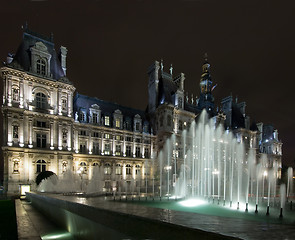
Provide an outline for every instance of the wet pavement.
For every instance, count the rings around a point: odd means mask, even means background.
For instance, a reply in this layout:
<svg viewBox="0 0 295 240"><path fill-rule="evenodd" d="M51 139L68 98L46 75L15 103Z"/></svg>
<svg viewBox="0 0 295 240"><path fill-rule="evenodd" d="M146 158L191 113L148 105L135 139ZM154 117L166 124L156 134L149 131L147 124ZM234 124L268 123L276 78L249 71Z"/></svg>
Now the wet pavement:
<svg viewBox="0 0 295 240"><path fill-rule="evenodd" d="M243 239L278 239L282 240L295 239L295 225L282 223L280 224L275 224L262 221L250 221L245 219L229 218L205 215L196 213L178 211L166 209L152 208L145 206L135 204L131 204L122 200L123 201L114 201L110 198L99 197L93 198L83 198L75 196L66 196L59 194L46 194L46 196L70 202L76 203L95 208L118 213L125 217L134 216L158 222L157 224L166 223L207 232L220 234L225 236Z"/></svg>
<svg viewBox="0 0 295 240"><path fill-rule="evenodd" d="M50 221L43 215L38 211L28 202L24 200L17 199L15 200L16 216L17 220L18 238L20 240L37 240L58 239L69 240L74 239L71 234L57 226Z"/></svg>

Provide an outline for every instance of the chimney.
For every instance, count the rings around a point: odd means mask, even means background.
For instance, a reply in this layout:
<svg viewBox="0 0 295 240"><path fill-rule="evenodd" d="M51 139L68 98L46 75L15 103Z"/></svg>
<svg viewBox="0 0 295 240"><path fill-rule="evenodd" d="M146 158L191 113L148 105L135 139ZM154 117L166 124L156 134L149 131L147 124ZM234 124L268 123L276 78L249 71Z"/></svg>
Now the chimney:
<svg viewBox="0 0 295 240"><path fill-rule="evenodd" d="M65 75L66 75L66 61L67 51L68 51L66 47L62 46L60 48L60 54L59 59L60 57L61 66L63 70Z"/></svg>

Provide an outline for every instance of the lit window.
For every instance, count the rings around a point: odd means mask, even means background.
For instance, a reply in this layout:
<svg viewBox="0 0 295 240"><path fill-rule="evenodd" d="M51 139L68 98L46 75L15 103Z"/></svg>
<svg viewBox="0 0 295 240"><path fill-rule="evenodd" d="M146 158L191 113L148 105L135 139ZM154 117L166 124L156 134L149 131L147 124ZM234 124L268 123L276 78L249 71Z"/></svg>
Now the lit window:
<svg viewBox="0 0 295 240"><path fill-rule="evenodd" d="M122 169L121 164L116 164L116 171L115 169L116 173L115 171L116 175L121 175L122 173Z"/></svg>
<svg viewBox="0 0 295 240"><path fill-rule="evenodd" d="M121 136L117 135L116 136L116 140L121 140Z"/></svg>
<svg viewBox="0 0 295 240"><path fill-rule="evenodd" d="M106 133L105 135L104 133L104 138L109 139L110 138L110 134Z"/></svg>
<svg viewBox="0 0 295 240"><path fill-rule="evenodd" d="M105 126L109 126L110 124L110 120L109 116L105 116Z"/></svg>
<svg viewBox="0 0 295 240"><path fill-rule="evenodd" d="M115 152L116 156L120 156L121 154L121 145L116 145L116 154Z"/></svg>
<svg viewBox="0 0 295 240"><path fill-rule="evenodd" d="M116 128L120 128L121 123L120 125L120 119L118 117L115 122L115 124Z"/></svg>
<svg viewBox="0 0 295 240"><path fill-rule="evenodd" d="M106 175L110 175L111 173L111 165L108 163L106 163L104 167L104 174Z"/></svg>
<svg viewBox="0 0 295 240"><path fill-rule="evenodd" d="M104 151L105 155L110 155L110 152L111 148L110 143L106 143L105 146L105 147Z"/></svg>
<svg viewBox="0 0 295 240"><path fill-rule="evenodd" d="M46 72L46 64L44 60L42 59L38 59L37 62L37 74L39 74L45 76Z"/></svg>
<svg viewBox="0 0 295 240"><path fill-rule="evenodd" d="M40 92L39 92L37 93L36 94L36 107L39 109L46 109L47 103L47 97L45 96L46 95Z"/></svg>
<svg viewBox="0 0 295 240"><path fill-rule="evenodd" d="M36 165L37 169L37 173L43 172L46 171L46 161L44 160L38 160Z"/></svg>

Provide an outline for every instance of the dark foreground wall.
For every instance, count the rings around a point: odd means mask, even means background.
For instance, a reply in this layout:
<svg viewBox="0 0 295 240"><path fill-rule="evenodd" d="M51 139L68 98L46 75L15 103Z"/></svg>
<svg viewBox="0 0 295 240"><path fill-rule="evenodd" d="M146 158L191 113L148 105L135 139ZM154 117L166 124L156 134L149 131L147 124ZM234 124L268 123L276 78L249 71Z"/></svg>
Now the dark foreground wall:
<svg viewBox="0 0 295 240"><path fill-rule="evenodd" d="M85 205L78 203L54 198L49 196L32 193L27 193L27 197L32 203L32 205L59 225L70 232L74 236L79 239L170 239L168 240L177 239L234 239L232 238L212 233L171 224L159 221L113 211Z"/></svg>

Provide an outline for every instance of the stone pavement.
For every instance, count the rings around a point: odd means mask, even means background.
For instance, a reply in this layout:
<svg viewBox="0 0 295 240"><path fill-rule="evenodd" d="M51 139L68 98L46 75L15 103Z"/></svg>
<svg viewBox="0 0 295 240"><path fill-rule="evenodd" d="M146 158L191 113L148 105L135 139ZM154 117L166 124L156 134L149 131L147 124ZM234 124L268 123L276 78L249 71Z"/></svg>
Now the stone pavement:
<svg viewBox="0 0 295 240"><path fill-rule="evenodd" d="M16 216L17 220L18 240L37 240L44 239L42 240L51 239L62 239L67 240L73 239L69 233L61 229L55 225L33 207L32 207L30 203L24 200L17 199L15 200Z"/></svg>

